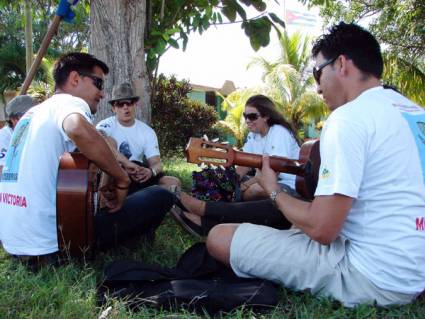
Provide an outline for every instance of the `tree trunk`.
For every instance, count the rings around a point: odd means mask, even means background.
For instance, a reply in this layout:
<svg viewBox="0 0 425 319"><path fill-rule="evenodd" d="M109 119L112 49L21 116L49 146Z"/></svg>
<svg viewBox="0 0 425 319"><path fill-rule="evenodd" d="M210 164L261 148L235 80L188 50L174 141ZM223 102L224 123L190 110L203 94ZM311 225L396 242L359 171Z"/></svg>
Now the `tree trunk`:
<svg viewBox="0 0 425 319"><path fill-rule="evenodd" d="M150 124L151 118L150 89L149 79L144 58L144 33L146 22L146 0L91 0L90 21L91 19L90 32L90 38L89 51L107 64L110 70L105 87L105 98L99 105L99 109L96 117L96 121L106 118L112 114L111 108L107 101L110 99L113 85L125 82L131 83L136 95L140 96L136 113L137 118Z"/></svg>

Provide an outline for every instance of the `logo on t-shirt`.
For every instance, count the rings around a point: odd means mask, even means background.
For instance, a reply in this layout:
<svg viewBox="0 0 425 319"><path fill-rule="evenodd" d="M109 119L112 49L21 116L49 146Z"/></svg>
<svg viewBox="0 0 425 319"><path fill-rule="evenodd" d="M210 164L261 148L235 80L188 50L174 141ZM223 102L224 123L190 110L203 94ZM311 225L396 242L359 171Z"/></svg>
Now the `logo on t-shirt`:
<svg viewBox="0 0 425 319"><path fill-rule="evenodd" d="M416 220L416 230L421 230L421 231L425 230L425 218L423 217L417 217Z"/></svg>
<svg viewBox="0 0 425 319"><path fill-rule="evenodd" d="M16 183L18 179L18 174L21 161L23 148L27 140L28 131L31 120L31 116L26 116L20 120L14 130L9 147L8 151L5 158L6 162L1 177L1 181L4 182Z"/></svg>
<svg viewBox="0 0 425 319"><path fill-rule="evenodd" d="M126 158L130 159L132 155L130 148L130 147L127 141L125 141L121 143L119 147L119 152L125 156Z"/></svg>
<svg viewBox="0 0 425 319"><path fill-rule="evenodd" d="M326 168L325 167L322 171L321 176L322 179L326 179L330 177L330 171Z"/></svg>

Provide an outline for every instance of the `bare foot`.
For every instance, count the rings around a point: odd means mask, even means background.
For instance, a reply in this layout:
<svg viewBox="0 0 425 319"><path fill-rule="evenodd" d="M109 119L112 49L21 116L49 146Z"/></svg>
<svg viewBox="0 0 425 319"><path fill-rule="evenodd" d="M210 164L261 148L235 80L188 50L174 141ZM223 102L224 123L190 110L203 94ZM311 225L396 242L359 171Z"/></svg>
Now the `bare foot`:
<svg viewBox="0 0 425 319"><path fill-rule="evenodd" d="M187 209L189 213L194 214L198 216L203 216L205 211L205 202L197 199L187 194L188 193L181 192L181 196L180 199L182 203Z"/></svg>

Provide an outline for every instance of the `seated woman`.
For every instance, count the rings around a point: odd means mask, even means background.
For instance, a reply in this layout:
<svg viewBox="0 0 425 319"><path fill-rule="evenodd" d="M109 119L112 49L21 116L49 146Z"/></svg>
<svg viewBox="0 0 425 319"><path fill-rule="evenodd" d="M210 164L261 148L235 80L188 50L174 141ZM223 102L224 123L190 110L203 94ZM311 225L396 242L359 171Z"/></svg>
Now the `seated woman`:
<svg viewBox="0 0 425 319"><path fill-rule="evenodd" d="M190 233L199 237L206 236L213 226L223 223L240 223L245 222L269 226L279 229L287 229L292 225L275 206L273 201L257 182L258 172L253 178L245 175L251 168L238 166L237 171L242 181L241 186L243 202L228 203L224 202L201 201L185 193L175 192L179 200L177 205L171 211L172 216ZM255 95L247 100L244 115L249 131L243 150L251 153L281 156L295 159L299 157L299 147L294 131L290 125L276 109L272 101L264 95ZM287 174L279 174L279 181L281 190L295 196L295 176Z"/></svg>
<svg viewBox="0 0 425 319"><path fill-rule="evenodd" d="M298 159L300 148L294 131L291 126L276 109L274 103L267 97L263 95L256 95L249 98L246 103L243 115L246 121L249 132L246 143L243 147L244 152L259 154L265 154L285 157L293 159ZM268 196L257 182L257 176L251 177L246 175L251 169L247 167L237 167L237 171L242 181L241 185L242 199L245 201L268 198ZM295 192L295 175L281 173L279 176L279 184L290 192Z"/></svg>

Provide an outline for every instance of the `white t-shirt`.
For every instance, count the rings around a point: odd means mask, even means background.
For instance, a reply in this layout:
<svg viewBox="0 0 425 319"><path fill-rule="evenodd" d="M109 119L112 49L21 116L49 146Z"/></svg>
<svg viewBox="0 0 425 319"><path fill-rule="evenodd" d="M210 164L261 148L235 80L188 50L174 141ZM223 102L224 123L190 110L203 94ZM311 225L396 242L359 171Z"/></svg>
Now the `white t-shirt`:
<svg viewBox="0 0 425 319"><path fill-rule="evenodd" d="M7 125L6 125L1 129L0 130L0 166L4 165L5 161L6 152L8 148L9 144L12 134L13 130Z"/></svg>
<svg viewBox="0 0 425 319"><path fill-rule="evenodd" d="M153 129L146 124L136 119L134 124L132 126L128 127L121 125L115 116L113 116L100 121L96 126L97 130L102 131L108 136L114 138L117 143L118 151L131 160L143 161L143 155L148 159L154 156L158 156L160 155L157 137Z"/></svg>
<svg viewBox="0 0 425 319"><path fill-rule="evenodd" d="M59 161L61 155L65 152L74 150L75 146L64 131L62 125L65 118L72 113L79 113L91 122L91 116L90 109L86 102L79 98L66 94L57 94L31 109L19 121L13 132L11 143L6 156L6 161L1 178L0 185L0 238L6 251L16 255L41 255L51 253L58 250L56 218L56 189Z"/></svg>
<svg viewBox="0 0 425 319"><path fill-rule="evenodd" d="M410 294L418 293L425 288L425 184L424 176L425 166L425 111L395 91L378 87L365 91L357 98L333 111L326 122L322 132L320 146L321 162L318 185L315 196L324 195L341 194L354 198L353 205L342 228L341 235L349 239L348 258L354 267L382 289Z"/></svg>
<svg viewBox="0 0 425 319"><path fill-rule="evenodd" d="M260 136L262 134L250 132L247 137L247 141L243 147L243 151L246 152L263 155L264 154L285 157L292 159L298 159L300 148L292 134L287 129L281 125L272 125L265 136ZM281 173L279 176L279 183L288 185L295 190L295 182L296 176L294 175Z"/></svg>

